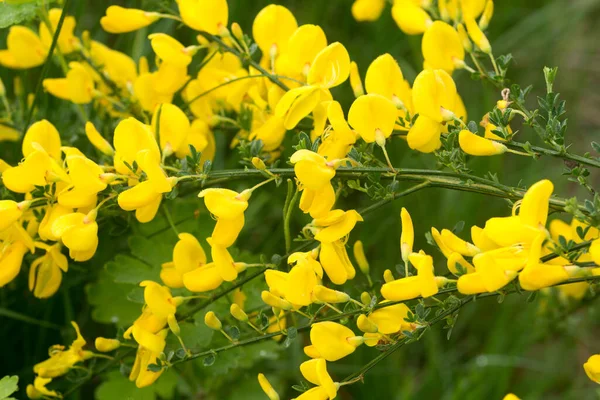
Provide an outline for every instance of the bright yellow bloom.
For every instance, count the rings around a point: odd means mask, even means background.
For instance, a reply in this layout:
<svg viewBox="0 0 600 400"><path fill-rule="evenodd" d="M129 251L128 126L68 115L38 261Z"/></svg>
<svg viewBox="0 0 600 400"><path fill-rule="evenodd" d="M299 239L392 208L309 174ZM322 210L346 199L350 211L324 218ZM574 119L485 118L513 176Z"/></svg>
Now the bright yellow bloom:
<svg viewBox="0 0 600 400"><path fill-rule="evenodd" d="M143 150L149 150L151 156L156 162L160 162L160 151L152 130L148 125L142 123L134 118L128 118L119 122L114 132L113 143L115 150L115 167L117 171L122 174L133 174L125 164L125 162L132 166L139 152Z"/></svg>
<svg viewBox="0 0 600 400"><path fill-rule="evenodd" d="M329 279L335 284L340 285L345 283L349 279L353 279L356 273L349 258L344 244L340 241L334 242L325 242L321 243L321 249L319 255L320 262Z"/></svg>
<svg viewBox="0 0 600 400"><path fill-rule="evenodd" d="M424 115L420 114L408 133L407 137L407 141L410 148L425 153L430 153L440 148L441 144L440 136L441 134L442 126L439 122Z"/></svg>
<svg viewBox="0 0 600 400"><path fill-rule="evenodd" d="M314 85L328 89L339 85L345 81L349 77L350 69L350 60L349 55L344 45L338 42L334 42L319 52L315 57L307 76L307 84Z"/></svg>
<svg viewBox="0 0 600 400"><path fill-rule="evenodd" d="M586 373L589 378L594 382L600 384L600 354L596 354L591 356L583 366Z"/></svg>
<svg viewBox="0 0 600 400"><path fill-rule="evenodd" d="M172 104L161 104L154 113L152 121L152 132L158 132L159 145L163 152L169 155L175 152L180 152L186 144L186 140L190 129L190 123L185 113L178 107Z"/></svg>
<svg viewBox="0 0 600 400"><path fill-rule="evenodd" d="M228 7L227 0L177 0L180 13L184 23L194 30L205 31L211 34L220 34L222 30L227 28L228 23Z"/></svg>
<svg viewBox="0 0 600 400"><path fill-rule="evenodd" d="M0 200L0 232L1 232L8 228L22 216L24 211L28 208L28 203L24 202L18 203L14 201L10 200Z"/></svg>
<svg viewBox="0 0 600 400"><path fill-rule="evenodd" d="M137 71L136 64L132 58L124 53L111 49L98 41L91 41L90 48L90 55L93 61L98 65L102 66L102 72L105 74L120 87L126 89L136 81L137 75ZM135 91L137 95L137 89Z"/></svg>
<svg viewBox="0 0 600 400"><path fill-rule="evenodd" d="M394 4L392 8L392 16L396 23L403 32L409 35L416 35L424 33L433 22L427 12L410 0L394 0Z"/></svg>
<svg viewBox="0 0 600 400"><path fill-rule="evenodd" d="M205 265L207 261L205 253L197 239L192 235L188 233L179 233L179 240L174 247L173 252L173 261L162 265L160 276L164 284L172 288L180 288L184 286L183 276L187 273L192 271Z"/></svg>
<svg viewBox="0 0 600 400"><path fill-rule="evenodd" d="M86 343L85 339L81 335L78 325L73 320L71 323L76 332L77 337L66 351L63 346L58 345L51 347L50 358L42 362L36 364L33 368L34 373L43 378L54 378L65 374L78 363L94 357L94 353L93 352L82 350Z"/></svg>
<svg viewBox="0 0 600 400"><path fill-rule="evenodd" d="M4 248L3 252L0 255L0 287L2 287L9 283L19 274L24 256L28 250L27 246L21 241L15 241Z"/></svg>
<svg viewBox="0 0 600 400"><path fill-rule="evenodd" d="M125 8L118 6L109 6L106 11L106 15L101 18L100 23L104 30L110 33L124 33L137 30L149 25L159 19L159 15L157 13L147 12L143 10L130 8Z"/></svg>
<svg viewBox="0 0 600 400"><path fill-rule="evenodd" d="M238 275L238 271L235 266L235 263L232 257L226 248L221 245L215 243L211 238L207 238L207 242L211 245L211 256L216 267L218 272L223 280L230 282L236 279Z"/></svg>
<svg viewBox="0 0 600 400"><path fill-rule="evenodd" d="M340 324L330 321L314 323L311 328L310 335L311 343L317 353L323 358L328 361L336 361L354 352L357 347L363 343L363 338L359 336L355 336L354 332L350 329Z"/></svg>
<svg viewBox="0 0 600 400"><path fill-rule="evenodd" d="M475 271L475 268L470 263L466 261L462 254L457 252L453 252L447 259L447 266L450 272L454 274L454 275L458 275L459 271L457 265L457 264L461 266L467 273L471 273Z"/></svg>
<svg viewBox="0 0 600 400"><path fill-rule="evenodd" d="M79 44L79 39L73 35L76 24L75 18L72 16L66 16L64 19L57 43L61 53L66 54L74 52ZM49 49L51 45L52 39L62 13L62 10L58 8L51 8L48 13L48 19L52 28L52 32L51 33L44 22L41 22L39 26L39 31L40 39L45 46Z"/></svg>
<svg viewBox="0 0 600 400"><path fill-rule="evenodd" d="M548 180L543 180L536 183L530 187L524 196L520 206L518 216L492 218L485 223L484 232L486 236L501 246L510 246L517 243L521 243L530 244L540 231L544 229L548 215L549 199L553 191L553 184Z"/></svg>
<svg viewBox="0 0 600 400"><path fill-rule="evenodd" d="M33 384L29 384L26 389L26 393L29 399L59 398L63 398L57 391L47 389L45 386L53 380L50 378L44 378L37 376L39 377L35 377Z"/></svg>
<svg viewBox="0 0 600 400"><path fill-rule="evenodd" d="M295 305L302 306L309 306L313 301L313 292L319 281L319 280L313 268L307 263L299 263L292 268L288 274L288 284L285 290L285 296L286 300Z"/></svg>
<svg viewBox="0 0 600 400"><path fill-rule="evenodd" d="M488 28L490 20L491 20L493 15L494 9L494 4L493 0L487 0L485 7L478 24L479 26L482 30L486 30Z"/></svg>
<svg viewBox="0 0 600 400"><path fill-rule="evenodd" d="M189 290L193 292L205 292L213 290L219 287L224 281L215 263L211 262L201 267L188 272L183 275L183 285ZM244 263L235 263L234 266L237 272L237 273L242 273L246 268Z"/></svg>
<svg viewBox="0 0 600 400"><path fill-rule="evenodd" d="M360 270L366 275L370 274L369 273L369 265L365 255L363 247L363 243L359 240L354 243L353 249L353 253L358 265Z"/></svg>
<svg viewBox="0 0 600 400"><path fill-rule="evenodd" d="M212 188L203 190L199 193L198 197L203 198L208 211L217 218L227 219L229 220L237 218L244 213L248 206L248 200L252 192L246 191L240 193L227 189L220 189Z"/></svg>
<svg viewBox="0 0 600 400"><path fill-rule="evenodd" d="M337 391L339 387L339 383L334 383L327 370L326 360L323 358L318 358L303 362L300 366L301 372L305 379L318 386L306 392L297 398L296 399L304 400L319 399L334 399L337 395Z"/></svg>
<svg viewBox="0 0 600 400"><path fill-rule="evenodd" d="M403 207L401 210L401 235L400 242L401 256L403 261L407 263L409 255L413 252L412 251L414 243L414 231L412 219L410 215L407 210Z"/></svg>
<svg viewBox="0 0 600 400"><path fill-rule="evenodd" d="M66 257L61 252L61 247L59 243L53 246L41 245L36 246L46 250L46 254L38 258L31 263L29 274L29 288L37 298L47 298L53 295L59 289L62 279L62 272L67 272L68 268L68 262Z"/></svg>
<svg viewBox="0 0 600 400"><path fill-rule="evenodd" d="M469 155L480 156L491 156L505 153L508 148L504 145L495 141L484 138L467 130L462 130L459 134L459 144L462 150Z"/></svg>
<svg viewBox="0 0 600 400"><path fill-rule="evenodd" d="M97 337L95 340L95 345L96 349L100 352L109 352L113 351L117 349L121 346L121 342L120 341L116 339L112 339L101 337Z"/></svg>
<svg viewBox="0 0 600 400"><path fill-rule="evenodd" d="M474 18L465 18L465 25L470 38L481 51L487 54L491 55L492 51L491 46L487 38L477 23Z"/></svg>
<svg viewBox="0 0 600 400"><path fill-rule="evenodd" d="M316 285L313 290L313 295L314 299L320 302L333 303L331 304L340 303L344 303L350 301L350 296L344 292L333 290L321 285Z"/></svg>
<svg viewBox="0 0 600 400"><path fill-rule="evenodd" d="M387 138L391 136L396 122L398 112L394 103L383 96L376 94L368 94L359 97L355 100L350 108L348 116L348 122L360 135L363 140L368 143L377 142L378 145L382 146Z"/></svg>
<svg viewBox="0 0 600 400"><path fill-rule="evenodd" d="M256 16L253 23L252 30L253 38L265 57L274 58L281 54L286 50L289 39L298 27L295 17L286 7L279 5L272 4L263 8ZM295 52L297 48L292 47Z"/></svg>
<svg viewBox="0 0 600 400"><path fill-rule="evenodd" d="M327 38L322 28L316 25L307 24L299 27L292 33L287 42L287 51L278 58L276 65L276 70L287 75L300 77L303 80L305 80L316 57L323 49L327 47Z"/></svg>
<svg viewBox="0 0 600 400"><path fill-rule="evenodd" d="M355 0L353 4L351 9L353 17L358 21L374 21L378 19L381 15L385 6L385 0Z"/></svg>
<svg viewBox="0 0 600 400"><path fill-rule="evenodd" d="M210 311L205 314L204 321L207 326L212 329L218 331L222 329L222 324L221 322L214 312Z"/></svg>
<svg viewBox="0 0 600 400"><path fill-rule="evenodd" d="M551 265L540 263L542 244L546 237L544 234L539 234L531 245L528 260L524 269L519 273L519 282L522 288L529 291L533 291L548 287L567 280L570 276L566 268L573 272L579 267L573 266L567 267L559 265Z"/></svg>
<svg viewBox="0 0 600 400"><path fill-rule="evenodd" d="M77 261L85 261L91 258L94 254L98 245L98 225L96 219L97 210L93 210L86 215L80 212L72 213L61 216L55 220L52 226L52 234L56 237L61 239L63 243L70 251L71 258Z"/></svg>
<svg viewBox="0 0 600 400"><path fill-rule="evenodd" d="M422 43L422 50L424 61L428 68L437 69L442 69L449 73L464 66L464 59L465 53L460 36L456 30L450 25L442 21L435 21L427 30L423 36Z"/></svg>
<svg viewBox="0 0 600 400"><path fill-rule="evenodd" d="M476 254L480 253L480 249L470 243L465 241L457 236L451 231L447 229L443 229L441 232L441 238L444 244L451 252L455 252L459 253L464 256L471 257L475 256Z"/></svg>
<svg viewBox="0 0 600 400"><path fill-rule="evenodd" d="M361 79L356 62L352 61L350 67L350 73L349 77L351 86L355 97L358 98L365 93Z"/></svg>
<svg viewBox="0 0 600 400"><path fill-rule="evenodd" d="M390 54L386 53L376 58L370 65L367 71L365 79L365 86L368 93L381 95L392 101L399 110L412 110L411 88L408 82L404 79L403 74L396 60Z"/></svg>
<svg viewBox="0 0 600 400"><path fill-rule="evenodd" d="M417 76L413 84L413 89L412 93L415 110L421 116L425 116L435 121L440 122L451 120L456 104L456 87L454 82L449 74L443 70L426 69Z"/></svg>
<svg viewBox="0 0 600 400"><path fill-rule="evenodd" d="M335 175L335 170L334 165L327 160L322 156L309 150L302 149L295 152L290 158L290 162L294 165L294 169L296 176L305 188L316 190L323 189Z"/></svg>
<svg viewBox="0 0 600 400"><path fill-rule="evenodd" d="M258 375L258 381L261 388L270 400L280 400L280 398L278 394L267 379L264 374L260 373Z"/></svg>
<svg viewBox="0 0 600 400"><path fill-rule="evenodd" d="M519 398L515 395L511 393L507 394L503 399L504 400L520 400L520 398Z"/></svg>
<svg viewBox="0 0 600 400"><path fill-rule="evenodd" d="M85 126L85 132L88 139L93 146L98 150L104 154L109 156L113 156L114 150L110 144L98 131L92 123L88 121Z"/></svg>
<svg viewBox="0 0 600 400"><path fill-rule="evenodd" d="M163 62L167 62L184 67L190 64L192 60L192 54L176 39L164 33L155 33L148 36L150 40L152 48L155 53Z"/></svg>
<svg viewBox="0 0 600 400"><path fill-rule="evenodd" d="M24 158L28 156L35 151L39 151L34 144L35 143L42 147L44 151L54 159L60 162L61 154L61 142L59 133L52 123L44 119L31 125L27 131L23 139L22 150Z"/></svg>
<svg viewBox="0 0 600 400"><path fill-rule="evenodd" d="M163 346L158 352L153 351L142 346L138 347L133 367L129 376L129 381L135 381L136 387L141 388L148 386L155 382L160 376L164 370L164 368L157 372L150 371L147 367L151 364L156 364L158 358L164 349L166 343L165 339L169 330L165 329L159 332L158 332L156 336L163 340L159 343Z"/></svg>
<svg viewBox="0 0 600 400"><path fill-rule="evenodd" d="M7 38L7 50L0 50L0 65L8 68L17 69L27 69L36 67L44 63L46 59L48 49L42 42L38 36L30 29L23 26L15 25L10 28Z"/></svg>
<svg viewBox="0 0 600 400"><path fill-rule="evenodd" d="M327 242L335 242L347 236L358 222L363 220L360 214L354 210L343 211L341 210L333 210L327 214L327 216L315 220L314 223L317 226L322 227L315 236L315 240L316 240L322 243Z"/></svg>

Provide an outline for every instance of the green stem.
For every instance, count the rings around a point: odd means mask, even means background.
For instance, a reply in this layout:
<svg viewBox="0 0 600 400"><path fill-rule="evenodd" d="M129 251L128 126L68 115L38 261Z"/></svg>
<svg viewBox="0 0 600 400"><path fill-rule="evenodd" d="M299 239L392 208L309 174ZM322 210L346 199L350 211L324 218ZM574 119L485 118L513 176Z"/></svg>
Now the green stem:
<svg viewBox="0 0 600 400"><path fill-rule="evenodd" d="M292 191L293 184L291 180L292 179L288 179L288 193L286 199L286 205L284 208L284 232L286 253L290 253L291 245L292 241L291 240L290 223L291 217L293 211L299 194L297 187L294 193L290 198Z"/></svg>
<svg viewBox="0 0 600 400"><path fill-rule="evenodd" d="M559 151L531 145L513 141L508 142L502 142L509 148L513 148L525 150L529 149L534 152L536 156L543 155L559 158L566 160L572 161L584 165L597 168L600 168L600 159L589 158L566 152Z"/></svg>
<svg viewBox="0 0 600 400"><path fill-rule="evenodd" d="M43 86L43 81L48 73L49 67L52 61L52 56L57 46L58 38L60 34L64 21L66 17L66 12L69 6L70 0L65 0L62 10L62 12L58 22L56 30L54 33L48 54L35 89L33 101L23 128L23 134L25 133L29 126L33 117L34 112L39 96L41 90Z"/></svg>

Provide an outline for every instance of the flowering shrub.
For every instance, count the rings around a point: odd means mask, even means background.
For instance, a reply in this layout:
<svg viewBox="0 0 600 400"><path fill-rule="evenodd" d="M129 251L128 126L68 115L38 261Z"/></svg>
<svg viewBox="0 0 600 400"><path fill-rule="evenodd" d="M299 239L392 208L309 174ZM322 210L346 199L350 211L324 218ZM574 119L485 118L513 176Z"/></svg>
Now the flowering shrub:
<svg viewBox="0 0 600 400"><path fill-rule="evenodd" d="M30 92L18 74L11 93L0 84L3 105L0 123L1 144L16 142L20 153L0 163L2 194L0 205L0 290L13 297L23 274L28 273L29 298L45 299L38 307L48 307L64 286L86 281L88 309L78 320L83 328L87 319L116 328L97 338L73 321L76 339L50 347L48 358L37 360L25 392L30 399L67 397L91 381L100 384L95 397L108 399L128 378L140 392L171 399L175 391L191 398L200 397L194 359L207 377L216 369L244 370L301 342L304 355L294 354L303 382L270 385L277 368L265 362L250 381L269 398L333 399L348 386L369 380L369 370L406 345L421 346L418 340L444 322L449 340L461 308L478 299L540 293L540 309L557 300L580 306L595 298L600 276L600 202L588 170L600 167L599 157L574 154L566 141L565 104L554 90L557 68L543 68L547 95L538 99L539 108L529 108L529 89L507 82L511 55L496 55L486 33L494 11L493 0L394 1L390 14L405 35L420 35L423 69L409 82L392 53L381 54L368 65L357 65L344 43L328 40L325 27L299 23L293 13L282 5L268 5L255 16L252 26L238 25L225 0L183 0L146 10L109 5L98 23L111 35L137 31L136 47L148 42L153 55L125 54L79 30L67 0L60 9L31 1L0 4L10 23L39 15L39 28L29 23L11 25L0 58L1 71L42 68L39 84ZM451 228L423 226L421 212L402 207L400 214L370 221L371 213L407 196L424 196L433 187L506 199L512 209L480 221L464 234L464 223ZM471 169L472 160L489 156L563 159L569 180L579 183L589 199L557 197L552 181L541 175L525 187L503 184L494 173L478 174ZM387 229L385 223L400 226L400 236L382 235L395 243L397 266L388 265L381 279L370 270L378 246L369 249L355 236L357 227L371 234ZM497 104L482 115L467 116L468 95L453 80L460 73L497 91ZM44 114L36 107L47 95L60 99L61 107L75 109L78 136L65 136L55 127L53 111ZM376 21L387 6L385 0L355 0L350 11L357 21ZM392 141L418 157L435 157L436 168L410 169L396 162ZM370 347L366 364L351 363L347 376L331 372L338 362L364 347ZM600 357L591 351L580 372L600 384ZM262 242L237 240L250 225L261 233ZM339 100L337 89L350 87L355 98L347 108ZM50 78L45 72L54 61L62 68L62 76ZM13 378L5 378L0 385L10 395L17 387ZM427 246L421 249L414 230L427 230ZM194 42L177 39L180 31L194 31ZM35 318L12 313L26 322L45 325ZM276 220L263 208L281 207ZM165 20L177 29L162 31Z"/></svg>

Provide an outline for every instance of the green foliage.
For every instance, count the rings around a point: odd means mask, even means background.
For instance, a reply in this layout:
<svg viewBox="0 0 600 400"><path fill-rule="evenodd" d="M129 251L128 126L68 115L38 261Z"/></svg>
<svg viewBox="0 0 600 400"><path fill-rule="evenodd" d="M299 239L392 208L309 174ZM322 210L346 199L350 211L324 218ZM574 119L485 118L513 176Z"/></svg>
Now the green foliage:
<svg viewBox="0 0 600 400"><path fill-rule="evenodd" d="M19 376L4 376L0 381L0 400L17 400L13 397L8 397L12 394L18 390L18 386Z"/></svg>
<svg viewBox="0 0 600 400"><path fill-rule="evenodd" d="M43 3L43 0L23 0L17 1L13 0L11 1L6 1L0 4L0 29L6 28L12 25L18 24L29 21L37 17L38 6ZM52 3L52 1L44 3Z"/></svg>
<svg viewBox="0 0 600 400"><path fill-rule="evenodd" d="M153 385L140 389L136 387L135 383L128 380L117 371L110 372L97 389L95 393L95 400L111 400L118 399L141 400L147 400L168 399L172 398L178 379L177 372L168 370L163 373L158 381Z"/></svg>

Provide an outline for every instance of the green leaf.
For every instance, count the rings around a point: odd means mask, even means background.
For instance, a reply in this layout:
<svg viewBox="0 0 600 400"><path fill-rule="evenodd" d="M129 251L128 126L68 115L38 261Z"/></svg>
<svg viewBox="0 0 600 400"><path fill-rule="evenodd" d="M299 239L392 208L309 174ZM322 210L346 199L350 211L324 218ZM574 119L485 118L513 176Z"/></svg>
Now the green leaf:
<svg viewBox="0 0 600 400"><path fill-rule="evenodd" d="M127 297L133 286L128 284L120 284L114 283L113 277L106 271L102 271L99 275L97 282L91 284L86 287L87 298L89 303L93 306L92 317L95 321L103 323L113 323L122 327L130 325L141 312L141 305L128 300Z"/></svg>
<svg viewBox="0 0 600 400"><path fill-rule="evenodd" d="M105 269L113 278L115 283L124 283L137 285L144 280L158 280L159 276L159 271L151 265L144 262L131 256L119 254L115 256L114 261L109 262L105 265ZM132 236L132 240L136 238Z"/></svg>
<svg viewBox="0 0 600 400"><path fill-rule="evenodd" d="M4 400L8 398L12 394L18 390L18 380L19 380L18 376L4 376L0 381L0 400Z"/></svg>
<svg viewBox="0 0 600 400"><path fill-rule="evenodd" d="M19 4L0 3L0 29L9 27L10 26L34 19L36 17L36 13L38 6L35 1Z"/></svg>
<svg viewBox="0 0 600 400"><path fill-rule="evenodd" d="M136 387L135 383L130 381L125 377L121 375L119 371L114 371L107 374L107 378L98 388L95 393L95 400L102 400L124 399L133 400L155 400L161 398L172 398L173 392L177 384L177 374L174 370L170 369L164 372L154 384L140 389Z"/></svg>

